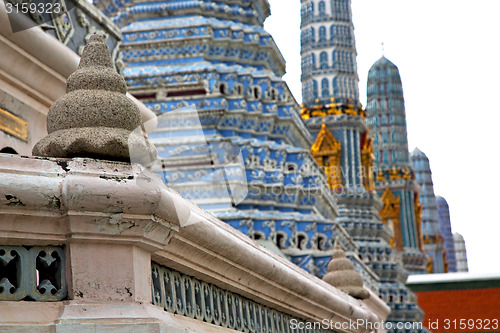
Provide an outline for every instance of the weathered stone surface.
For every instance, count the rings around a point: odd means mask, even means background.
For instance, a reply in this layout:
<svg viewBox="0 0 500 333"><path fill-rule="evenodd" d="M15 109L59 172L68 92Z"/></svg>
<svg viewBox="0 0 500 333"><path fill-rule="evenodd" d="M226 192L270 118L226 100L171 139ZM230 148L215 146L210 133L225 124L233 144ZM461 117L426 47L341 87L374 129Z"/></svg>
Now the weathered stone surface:
<svg viewBox="0 0 500 333"><path fill-rule="evenodd" d="M132 158L133 162L139 162L151 159L151 153L143 148L148 146L147 140L141 135L124 129L108 127L85 127L76 129L71 128L59 130L44 138L35 146L36 152L40 151L49 156L80 157L82 152L85 152L85 157L129 162L131 158L129 153L132 152ZM34 155L40 155L35 153L34 148Z"/></svg>
<svg viewBox="0 0 500 333"><path fill-rule="evenodd" d="M62 96L54 103L49 111L47 122L47 129L49 134L62 129L85 127L112 127L133 130L141 125L140 114L137 108L133 102L120 93L101 90L77 90L68 93ZM77 111L78 117L74 116Z"/></svg>
<svg viewBox="0 0 500 333"><path fill-rule="evenodd" d="M80 62L79 68L91 66L103 66L113 68L112 62L108 48L105 44L105 39L103 35L99 34L95 34L90 37L89 44L84 48Z"/></svg>
<svg viewBox="0 0 500 333"><path fill-rule="evenodd" d="M102 66L91 66L81 68L74 72L67 80L67 92L69 92L80 89L88 89L114 91L124 94L127 92L125 80L121 76L117 75L114 69Z"/></svg>
<svg viewBox="0 0 500 333"><path fill-rule="evenodd" d="M59 98L50 108L47 119L47 130L49 135L38 142L33 149L33 155L49 157L88 157L111 160L130 161L148 164L156 158L156 149L142 134L140 113L138 108L131 100L126 97L126 85L124 79L113 69L109 50L103 42L103 37L95 34L84 49L78 69L68 78L67 87L67 93Z"/></svg>
<svg viewBox="0 0 500 333"><path fill-rule="evenodd" d="M359 299L366 299L370 297L369 292L363 288L363 280L360 274L355 271L353 263L347 258L345 253L338 242L337 243L331 261L328 266L328 273L323 278L324 281L338 288L353 297Z"/></svg>

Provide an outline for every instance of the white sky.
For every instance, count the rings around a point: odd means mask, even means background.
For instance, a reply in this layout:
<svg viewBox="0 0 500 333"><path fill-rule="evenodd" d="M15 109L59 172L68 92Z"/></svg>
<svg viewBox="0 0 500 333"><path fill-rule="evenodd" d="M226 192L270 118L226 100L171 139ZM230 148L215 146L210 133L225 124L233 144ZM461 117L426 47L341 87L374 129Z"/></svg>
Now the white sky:
<svg viewBox="0 0 500 333"><path fill-rule="evenodd" d="M402 79L405 101L410 151L417 147L429 157L432 170L435 194L445 197L450 207L452 230L462 234L466 242L470 273L500 273L500 217L496 209L500 207L500 153L495 146L498 142L500 107L498 103L500 71L500 0L478 0L474 1L454 0L352 0L353 19L355 28L360 95L362 104L366 106L366 81L369 67L382 56L381 42L384 42L384 56L398 66ZM301 103L300 68L300 0L270 0L272 16L266 20L265 29L271 33L287 62L287 73L284 77L298 102Z"/></svg>

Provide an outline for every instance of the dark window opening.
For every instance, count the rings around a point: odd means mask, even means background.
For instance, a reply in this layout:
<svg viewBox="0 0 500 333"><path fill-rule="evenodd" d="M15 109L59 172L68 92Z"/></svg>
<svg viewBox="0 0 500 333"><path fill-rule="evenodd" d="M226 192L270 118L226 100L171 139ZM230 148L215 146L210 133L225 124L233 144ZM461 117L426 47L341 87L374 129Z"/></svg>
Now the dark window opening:
<svg viewBox="0 0 500 333"><path fill-rule="evenodd" d="M304 249L305 242L306 238L304 235L299 234L297 237L297 245L298 249L302 250L303 249Z"/></svg>
<svg viewBox="0 0 500 333"><path fill-rule="evenodd" d="M156 99L156 93L145 93L143 94L137 93L132 95L138 100L155 99Z"/></svg>
<svg viewBox="0 0 500 333"><path fill-rule="evenodd" d="M285 236L282 234L278 233L276 237L276 246L280 249L282 249L284 246Z"/></svg>
<svg viewBox="0 0 500 333"><path fill-rule="evenodd" d="M193 89L191 90L187 90L169 91L167 94L168 97L178 97L185 96L202 95L206 95L206 91L203 89Z"/></svg>
<svg viewBox="0 0 500 333"><path fill-rule="evenodd" d="M228 94L227 93L227 89L225 84L221 83L219 86L219 92L224 95Z"/></svg>
<svg viewBox="0 0 500 333"><path fill-rule="evenodd" d="M273 88L271 91L271 98L272 100L276 100L277 96L276 98L276 92Z"/></svg>
<svg viewBox="0 0 500 333"><path fill-rule="evenodd" d="M18 154L18 152L12 148L10 147L5 147L0 150L0 153L13 154Z"/></svg>
<svg viewBox="0 0 500 333"><path fill-rule="evenodd" d="M256 240L262 239L262 235L259 233L253 233L253 239Z"/></svg>
<svg viewBox="0 0 500 333"><path fill-rule="evenodd" d="M318 250L324 250L324 245L326 240L325 238L320 236L320 237L317 238L316 243L317 246L316 246Z"/></svg>
<svg viewBox="0 0 500 333"><path fill-rule="evenodd" d="M260 97L260 91L258 87L254 87L253 90L253 95L255 99L259 99Z"/></svg>

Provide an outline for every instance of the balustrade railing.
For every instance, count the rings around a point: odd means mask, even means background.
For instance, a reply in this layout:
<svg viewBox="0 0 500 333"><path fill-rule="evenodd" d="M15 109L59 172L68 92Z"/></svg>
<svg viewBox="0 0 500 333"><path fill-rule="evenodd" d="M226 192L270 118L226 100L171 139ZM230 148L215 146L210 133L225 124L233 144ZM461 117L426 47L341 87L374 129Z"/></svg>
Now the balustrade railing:
<svg viewBox="0 0 500 333"><path fill-rule="evenodd" d="M65 271L65 259L63 247L38 247L4 246L0 246L0 301L17 301L21 300L42 301L59 301L65 298L67 293Z"/></svg>
<svg viewBox="0 0 500 333"><path fill-rule="evenodd" d="M183 274L152 262L152 288L153 304L163 307L165 311L189 317L209 323L243 332L262 333L277 333L302 332L321 333L334 331L321 328L306 329L305 321L262 305L237 294L220 288L214 285Z"/></svg>

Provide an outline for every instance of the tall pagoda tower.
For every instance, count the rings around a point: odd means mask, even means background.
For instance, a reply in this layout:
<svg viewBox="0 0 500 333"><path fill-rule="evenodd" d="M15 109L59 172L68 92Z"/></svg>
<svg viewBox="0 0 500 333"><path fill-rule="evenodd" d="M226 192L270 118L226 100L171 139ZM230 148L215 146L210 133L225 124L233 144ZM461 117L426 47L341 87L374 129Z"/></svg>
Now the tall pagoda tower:
<svg viewBox="0 0 500 333"><path fill-rule="evenodd" d="M453 235L454 244L457 267L457 272L468 272L468 264L466 248L465 241L462 235L456 232Z"/></svg>
<svg viewBox="0 0 500 333"><path fill-rule="evenodd" d="M311 152L327 176L327 183L337 199L339 210L337 219L353 238L359 247L360 254L367 266L373 269L380 279L380 295L393 309L387 321L396 322L418 322L423 320L423 313L416 303L416 296L404 286L408 273L404 268L401 253L389 245L393 235L391 229L382 223L380 214L383 204L376 193L373 172L374 153L366 119L366 114L359 102L358 82L355 43L350 0L301 0L302 7L301 42L303 100L301 115L318 142L329 141L329 145L313 145Z"/></svg>
<svg viewBox="0 0 500 333"><path fill-rule="evenodd" d="M457 272L457 267L455 249L452 230L451 225L450 217L449 206L445 198L437 195L436 199L438 207L438 213L440 229L442 234L444 238L445 247L446 251L447 269L448 272Z"/></svg>
<svg viewBox="0 0 500 333"><path fill-rule="evenodd" d="M429 160L423 152L416 148L411 154L411 162L416 174L416 180L420 187L421 192L420 196L420 200L422 204L422 229L425 251L431 258L429 265L429 273L445 273L447 264L444 239L440 229L437 203L433 188L432 175Z"/></svg>
<svg viewBox="0 0 500 333"><path fill-rule="evenodd" d="M302 86L303 104L308 105L316 104L316 98L323 104L328 104L333 97L337 102L345 104L350 103L357 106L359 99L359 93L354 32L354 27L352 21L351 5L349 0L315 1L301 0L301 30Z"/></svg>
<svg viewBox="0 0 500 333"><path fill-rule="evenodd" d="M285 62L273 39L263 28L263 22L271 12L267 0L221 0L187 1L101 0L96 3L120 27L123 37L121 52L128 91L157 113L159 117L157 129L148 137L157 146L160 160L151 167L174 189L240 231L289 259L300 267L320 277L326 274L336 239L341 243L358 272L362 274L366 285L378 294L379 278L358 258L358 246L335 218L338 214L338 205L327 184L327 180L309 150L314 143L320 146L330 145L329 141L316 142L300 117L300 109L282 78L285 72ZM183 223L194 223L194 218Z"/></svg>
<svg viewBox="0 0 500 333"><path fill-rule="evenodd" d="M427 273L427 259L424 250L421 228L421 208L419 200L419 187L415 180L415 174L411 166L408 147L406 119L402 84L398 68L390 61L383 56L369 69L367 85L367 121L372 132L375 163L374 175L375 179L375 187L384 204L382 215L385 224L393 230L392 246L403 253L403 260L405 268L412 274Z"/></svg>

